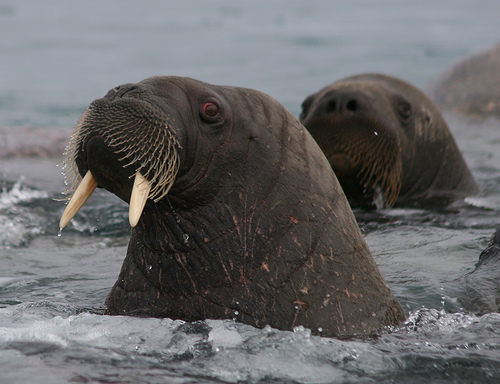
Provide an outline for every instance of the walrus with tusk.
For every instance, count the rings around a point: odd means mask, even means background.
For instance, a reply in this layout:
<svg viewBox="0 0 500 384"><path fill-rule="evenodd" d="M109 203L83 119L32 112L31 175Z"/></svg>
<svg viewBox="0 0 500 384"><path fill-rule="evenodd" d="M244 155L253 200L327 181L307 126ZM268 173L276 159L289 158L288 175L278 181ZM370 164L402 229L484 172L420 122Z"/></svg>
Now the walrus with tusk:
<svg viewBox="0 0 500 384"><path fill-rule="evenodd" d="M77 124L66 153L65 172L75 191L61 220L61 228L67 224L97 186L104 188L130 204L130 222L133 227L126 257L117 281L106 299L107 314L165 317L190 321L202 319L232 319L258 327L270 326L286 330L302 325L317 335L343 337L368 335L381 327L400 323L406 317L378 268L361 234L348 203L325 156L304 127L279 103L263 93L250 89L212 85L185 77L152 77L135 84L126 84L111 90L106 96L91 103Z"/></svg>

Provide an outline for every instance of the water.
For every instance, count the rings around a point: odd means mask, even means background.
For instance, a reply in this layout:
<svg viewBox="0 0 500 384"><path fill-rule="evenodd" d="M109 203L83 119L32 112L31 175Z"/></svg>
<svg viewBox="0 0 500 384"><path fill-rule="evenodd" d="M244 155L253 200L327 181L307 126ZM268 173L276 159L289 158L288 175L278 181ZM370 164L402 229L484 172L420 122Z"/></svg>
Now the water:
<svg viewBox="0 0 500 384"><path fill-rule="evenodd" d="M61 158L35 159L18 158L0 159L0 383L138 383L359 383L498 382L500 375L500 314L474 315L460 308L458 278L473 268L500 218L500 123L495 120L476 122L454 115L445 115L458 143L484 194L443 209L391 209L373 213L355 212L378 265L410 317L404 326L383 331L378 339L344 341L314 337L305 328L286 333L269 328L260 330L228 320L188 324L175 320L101 316L103 302L116 278L125 255L129 232L126 206L108 193L98 192L59 237L58 221L64 205L55 200L65 188L58 166ZM160 74L189 76L209 82L257 88L273 96L297 116L304 97L340 77L367 71L378 71L401 77L420 87L461 56L495 43L500 35L499 1L360 1L348 2L283 0L242 2L189 0L181 2L153 1L47 1L5 0L0 5L0 127L12 132L30 127L66 135L90 101L105 94L113 86ZM16 139L25 142L22 133Z"/></svg>

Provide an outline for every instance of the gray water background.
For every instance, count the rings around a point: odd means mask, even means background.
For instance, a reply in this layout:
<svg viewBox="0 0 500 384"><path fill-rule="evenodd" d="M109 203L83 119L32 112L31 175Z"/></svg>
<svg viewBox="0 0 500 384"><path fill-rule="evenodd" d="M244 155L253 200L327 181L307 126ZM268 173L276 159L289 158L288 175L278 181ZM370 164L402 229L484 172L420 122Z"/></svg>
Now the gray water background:
<svg viewBox="0 0 500 384"><path fill-rule="evenodd" d="M366 239L379 266L410 318L404 326L386 331L375 341L343 341L314 337L305 328L287 333L268 328L260 330L230 321L209 321L193 324L169 320L101 316L98 311L117 276L126 251L128 235L126 206L108 193L98 192L60 237L57 224L64 205L54 200L65 187L57 164L61 159L2 159L0 167L0 383L204 383L208 382L339 383L494 383L500 381L500 314L478 317L460 308L457 278L472 270L500 218L500 123L493 119L479 122L446 113L447 120L466 159L481 186L483 194L445 209L391 209L372 214L356 213ZM69 136L73 125L89 103L119 84L138 81L153 75L183 75L214 83L255 88L270 94L297 116L303 99L323 86L345 76L363 72L381 72L403 78L422 88L430 79L459 58L500 40L500 2L495 0L423 1L202 1L56 1L0 0L0 126L13 130L27 126L60 130Z"/></svg>

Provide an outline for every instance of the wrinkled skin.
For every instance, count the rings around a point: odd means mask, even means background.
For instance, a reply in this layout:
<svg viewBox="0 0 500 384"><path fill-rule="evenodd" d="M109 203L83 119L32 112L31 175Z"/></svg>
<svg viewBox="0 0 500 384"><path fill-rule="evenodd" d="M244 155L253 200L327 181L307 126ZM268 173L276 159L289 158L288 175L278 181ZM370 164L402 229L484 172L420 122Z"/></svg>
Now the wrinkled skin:
<svg viewBox="0 0 500 384"><path fill-rule="evenodd" d="M352 206L371 208L376 206L442 204L454 199L477 193L478 188L443 118L432 102L420 91L411 85L399 79L379 74L364 74L343 79L326 87L305 99L302 106L301 121L322 148L337 176Z"/></svg>
<svg viewBox="0 0 500 384"><path fill-rule="evenodd" d="M461 292L460 301L465 308L479 315L492 312L500 312L500 226L498 226L487 247L480 255L479 260L474 270L460 279Z"/></svg>
<svg viewBox="0 0 500 384"><path fill-rule="evenodd" d="M496 44L488 49L477 52L460 60L446 69L440 74L430 81L427 87L427 92L440 109L456 112L473 118L482 119L490 117L500 118L500 44Z"/></svg>
<svg viewBox="0 0 500 384"><path fill-rule="evenodd" d="M322 336L349 337L367 335L379 327L401 322L405 316L378 269L360 232L344 195L325 157L302 125L276 101L261 92L242 88L215 86L187 78L175 77L153 77L135 84L127 84L110 91L98 104L112 106L148 104L161 120L167 121L179 141L180 168L172 188L166 197L156 203L148 200L138 225L133 229L126 257L119 276L106 301L107 313L162 317L187 320L232 318L258 327L268 325L288 331L301 324ZM115 149L105 144L102 134L90 134L82 140L82 149L75 159L81 176L90 169L99 185L128 202L131 192L134 166L126 166ZM87 114L82 119L98 125L101 118L108 121L113 117ZM203 108L208 102L218 107L210 112L210 117ZM148 137L136 137L137 151Z"/></svg>

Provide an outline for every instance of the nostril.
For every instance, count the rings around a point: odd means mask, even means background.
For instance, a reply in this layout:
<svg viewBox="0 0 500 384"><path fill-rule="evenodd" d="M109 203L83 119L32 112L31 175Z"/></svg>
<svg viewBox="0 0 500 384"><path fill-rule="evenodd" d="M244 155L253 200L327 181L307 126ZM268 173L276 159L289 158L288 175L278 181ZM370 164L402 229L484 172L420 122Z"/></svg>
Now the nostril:
<svg viewBox="0 0 500 384"><path fill-rule="evenodd" d="M139 87L135 85L130 85L132 86L124 87L122 85L121 92L121 96L123 96L128 93L131 92L135 91Z"/></svg>
<svg viewBox="0 0 500 384"><path fill-rule="evenodd" d="M326 106L327 112L335 112L337 109L337 104L336 100L330 100L327 104L327 108Z"/></svg>
<svg viewBox="0 0 500 384"><path fill-rule="evenodd" d="M345 95L336 95L328 99L326 104L325 109L327 113L344 113L345 111L354 112L358 111L360 106L358 101L356 97L349 96Z"/></svg>
<svg viewBox="0 0 500 384"><path fill-rule="evenodd" d="M117 97L123 97L127 94L136 90L139 88L137 85L133 84L122 84L124 85L120 85L112 89Z"/></svg>
<svg viewBox="0 0 500 384"><path fill-rule="evenodd" d="M124 84L117 86L108 91L108 92L105 97L111 99L121 98L134 91L135 91L140 88L140 87L134 84Z"/></svg>
<svg viewBox="0 0 500 384"><path fill-rule="evenodd" d="M358 108L358 104L356 100L354 99L350 99L346 104L346 109L350 111L355 112Z"/></svg>

